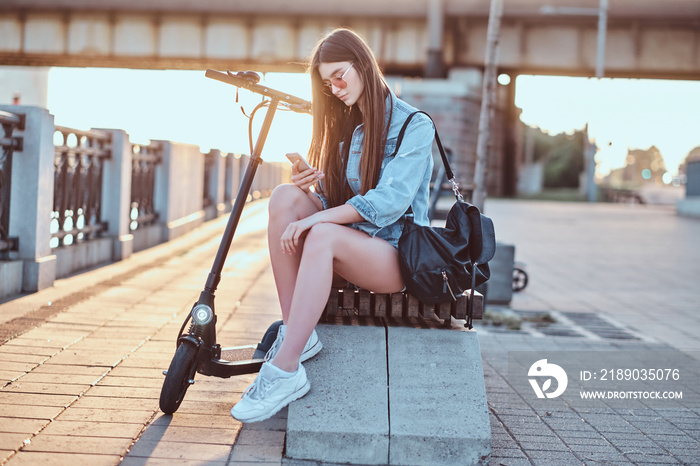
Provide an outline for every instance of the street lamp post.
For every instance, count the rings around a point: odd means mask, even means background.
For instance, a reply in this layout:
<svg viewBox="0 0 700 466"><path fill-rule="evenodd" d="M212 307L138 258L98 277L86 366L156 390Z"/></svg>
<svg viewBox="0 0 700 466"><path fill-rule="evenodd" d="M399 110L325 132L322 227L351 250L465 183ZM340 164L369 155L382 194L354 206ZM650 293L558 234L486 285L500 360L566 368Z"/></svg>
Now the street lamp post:
<svg viewBox="0 0 700 466"><path fill-rule="evenodd" d="M495 91L497 79L497 58L501 19L503 8L503 0L491 0L487 36L486 54L483 78L482 98L478 128L475 169L473 183L472 204L476 206L483 212L486 196L486 181L487 157L491 132L490 124L495 98Z"/></svg>

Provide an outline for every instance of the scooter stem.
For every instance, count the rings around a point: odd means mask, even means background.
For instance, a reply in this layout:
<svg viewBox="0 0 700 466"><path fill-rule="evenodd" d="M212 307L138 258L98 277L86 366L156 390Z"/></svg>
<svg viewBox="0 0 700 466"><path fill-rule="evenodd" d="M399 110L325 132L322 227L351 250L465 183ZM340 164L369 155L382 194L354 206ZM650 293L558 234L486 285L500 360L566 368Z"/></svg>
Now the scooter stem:
<svg viewBox="0 0 700 466"><path fill-rule="evenodd" d="M219 283L223 266L229 250L246 201L247 196L250 191L255 174L258 165L262 163L261 153L268 135L277 106L280 101L278 97L273 97L270 102L266 115L247 168L236 198L211 270L206 282L205 288L203 293L208 293L213 297Z"/></svg>

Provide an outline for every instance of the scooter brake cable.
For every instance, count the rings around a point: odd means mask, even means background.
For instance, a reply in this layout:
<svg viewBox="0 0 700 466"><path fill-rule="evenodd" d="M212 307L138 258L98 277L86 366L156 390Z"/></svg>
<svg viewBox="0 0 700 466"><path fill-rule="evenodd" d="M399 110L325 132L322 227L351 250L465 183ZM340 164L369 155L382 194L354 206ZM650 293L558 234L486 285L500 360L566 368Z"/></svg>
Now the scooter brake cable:
<svg viewBox="0 0 700 466"><path fill-rule="evenodd" d="M250 155L252 156L254 151L253 134L252 125L253 127L253 121L255 114L259 109L264 107L269 106L270 102L269 100L264 100L254 108L250 115L249 119L248 132L249 137Z"/></svg>

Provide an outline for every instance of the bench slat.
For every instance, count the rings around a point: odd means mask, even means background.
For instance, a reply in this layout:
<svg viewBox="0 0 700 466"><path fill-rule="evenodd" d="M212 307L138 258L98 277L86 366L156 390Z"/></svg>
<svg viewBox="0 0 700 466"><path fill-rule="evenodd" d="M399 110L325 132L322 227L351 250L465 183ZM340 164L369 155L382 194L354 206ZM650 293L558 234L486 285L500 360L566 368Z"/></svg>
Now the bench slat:
<svg viewBox="0 0 700 466"><path fill-rule="evenodd" d="M339 308L338 304L339 290L334 288L332 288L330 293L328 301L326 307L326 314L330 316L337 316Z"/></svg>
<svg viewBox="0 0 700 466"><path fill-rule="evenodd" d="M355 308L355 290L347 288L343 290L342 296L343 294L342 306L344 310L350 310Z"/></svg>
<svg viewBox="0 0 700 466"><path fill-rule="evenodd" d="M363 289L359 291L358 315L363 316L371 316L371 295L369 291Z"/></svg>
<svg viewBox="0 0 700 466"><path fill-rule="evenodd" d="M374 302L375 304L371 314L375 317L387 317L387 308L388 294L373 294L374 298Z"/></svg>
<svg viewBox="0 0 700 466"><path fill-rule="evenodd" d="M420 308L420 301L412 295L408 295L407 312L407 317L418 317L420 316L419 312Z"/></svg>
<svg viewBox="0 0 700 466"><path fill-rule="evenodd" d="M440 319L449 319L451 314L451 308L452 302L444 302L439 304L439 311L436 313Z"/></svg>
<svg viewBox="0 0 700 466"><path fill-rule="evenodd" d="M435 305L433 304L429 304L421 303L422 317L426 319L428 319L433 318L435 309Z"/></svg>
<svg viewBox="0 0 700 466"><path fill-rule="evenodd" d="M403 293L392 293L391 296L391 317L395 318L399 318L403 317L403 305L404 297Z"/></svg>
<svg viewBox="0 0 700 466"><path fill-rule="evenodd" d="M469 298L467 295L466 299L460 299L455 303L454 314L453 314L456 319L466 319L467 313L467 306ZM476 309L473 310L476 311ZM476 314L476 312L473 313Z"/></svg>
<svg viewBox="0 0 700 466"><path fill-rule="evenodd" d="M463 295L458 296L457 300L431 305L423 303L413 296L405 292L389 294L374 293L363 289L359 290L352 288L333 288L330 293L324 316L333 317L340 315L348 316L352 315L383 318L389 317L396 319L421 317L425 319L441 319L446 322L451 316L457 319L466 319L470 290L466 291ZM475 291L474 296L473 319L481 319L483 314L484 300L483 295Z"/></svg>

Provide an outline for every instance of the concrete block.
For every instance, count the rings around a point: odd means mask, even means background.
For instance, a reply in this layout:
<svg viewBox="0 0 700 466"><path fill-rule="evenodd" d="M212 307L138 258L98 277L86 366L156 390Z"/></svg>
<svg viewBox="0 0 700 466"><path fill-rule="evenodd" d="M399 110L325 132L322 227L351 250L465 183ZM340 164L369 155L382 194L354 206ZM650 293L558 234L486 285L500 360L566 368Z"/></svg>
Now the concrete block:
<svg viewBox="0 0 700 466"><path fill-rule="evenodd" d="M206 222L215 218L218 216L218 209L216 205L209 205L203 209L203 218L204 222Z"/></svg>
<svg viewBox="0 0 700 466"><path fill-rule="evenodd" d="M481 464L487 462L490 454L491 433L479 344L476 332L457 331L442 329L419 329L403 327L387 327L389 390L390 444L390 465L464 465Z"/></svg>
<svg viewBox="0 0 700 466"><path fill-rule="evenodd" d="M305 397L291 404L288 413L286 444L286 456L290 458L340 463L369 464L388 464L389 431L387 387L386 347L385 328L379 327L317 325L317 331L325 348L315 357L304 364L311 384L311 390Z"/></svg>
<svg viewBox="0 0 700 466"><path fill-rule="evenodd" d="M52 255L33 260L25 260L23 268L23 290L30 292L38 291L53 286L56 276L56 256Z"/></svg>
<svg viewBox="0 0 700 466"><path fill-rule="evenodd" d="M144 250L157 245L163 242L163 232L164 226L160 223L156 223L152 225L139 226L139 228L133 231L133 244L132 248L134 253Z"/></svg>
<svg viewBox="0 0 700 466"><path fill-rule="evenodd" d="M166 141L154 141L162 146L162 162L156 166L155 177L154 208L159 216L159 220L167 225L166 235L172 230L176 230L173 236L163 238L167 240L176 237L179 233L180 227L191 222L191 216L204 218L203 208L204 157L197 146Z"/></svg>
<svg viewBox="0 0 700 466"><path fill-rule="evenodd" d="M70 275L74 273L96 265L103 264L112 260L112 238L96 238L84 242L54 249L56 260L56 278L62 278Z"/></svg>
<svg viewBox="0 0 700 466"><path fill-rule="evenodd" d="M686 171L687 180L685 185L686 191L686 198L691 198L695 197L700 198L700 160L692 160L687 162Z"/></svg>
<svg viewBox="0 0 700 466"><path fill-rule="evenodd" d="M201 225L205 220L205 210L200 210L198 211L163 225L162 237L164 241L169 241L179 237L193 230Z"/></svg>
<svg viewBox="0 0 700 466"><path fill-rule="evenodd" d="M533 163L523 164L521 167L518 180L517 190L519 194L532 194L541 192L542 190L544 175L544 162L539 162L537 163Z"/></svg>
<svg viewBox="0 0 700 466"><path fill-rule="evenodd" d="M133 254L134 244L134 237L131 233L114 238L112 238L113 242L112 249L112 260L117 261L123 260L129 257Z"/></svg>
<svg viewBox="0 0 700 466"><path fill-rule="evenodd" d="M515 246L497 242L495 255L489 263L491 273L491 277L486 284L486 302L493 304L509 304L512 299L512 281L514 262Z"/></svg>
<svg viewBox="0 0 700 466"><path fill-rule="evenodd" d="M224 206L226 174L226 166L227 158L217 149L212 149L208 155L214 159L211 167L209 168L210 172L208 189L209 198L212 200L214 209L214 217L217 217L223 213L225 206Z"/></svg>
<svg viewBox="0 0 700 466"><path fill-rule="evenodd" d="M132 182L132 159L133 153L128 134L121 130L103 130L111 133L112 157L104 161L102 189L102 208L101 212L102 218L108 225L107 235L115 237L121 237L129 234ZM129 256L122 256L121 259Z"/></svg>
<svg viewBox="0 0 700 466"><path fill-rule="evenodd" d="M4 261L0 262L0 298L20 293L22 291L23 261L19 260L14 261Z"/></svg>
<svg viewBox="0 0 700 466"><path fill-rule="evenodd" d="M679 216L695 218L700 218L700 195L685 198L677 201L676 206L676 212Z"/></svg>

